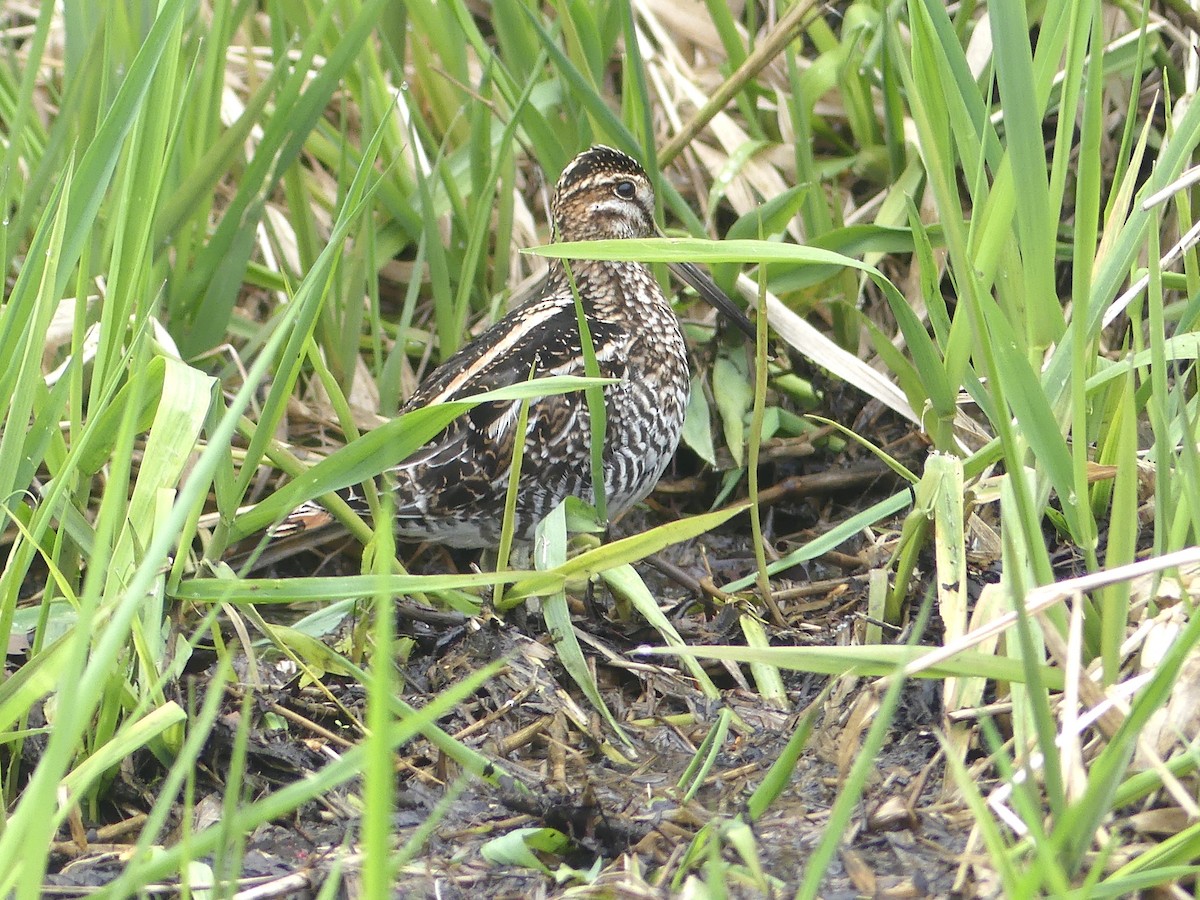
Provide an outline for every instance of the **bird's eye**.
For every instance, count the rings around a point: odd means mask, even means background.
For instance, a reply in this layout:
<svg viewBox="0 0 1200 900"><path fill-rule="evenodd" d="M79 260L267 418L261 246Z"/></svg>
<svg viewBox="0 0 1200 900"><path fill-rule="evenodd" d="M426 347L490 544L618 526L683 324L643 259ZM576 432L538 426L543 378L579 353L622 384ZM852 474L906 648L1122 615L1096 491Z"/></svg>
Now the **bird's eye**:
<svg viewBox="0 0 1200 900"><path fill-rule="evenodd" d="M636 186L632 181L624 180L616 184L614 190L618 197L628 200L633 198L636 193Z"/></svg>

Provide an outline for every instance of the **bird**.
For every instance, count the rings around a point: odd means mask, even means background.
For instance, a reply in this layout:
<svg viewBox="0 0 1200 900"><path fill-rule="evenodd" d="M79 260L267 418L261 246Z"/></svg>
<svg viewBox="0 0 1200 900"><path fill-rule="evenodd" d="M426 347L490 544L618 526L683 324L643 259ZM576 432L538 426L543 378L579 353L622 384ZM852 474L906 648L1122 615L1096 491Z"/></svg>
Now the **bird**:
<svg viewBox="0 0 1200 900"><path fill-rule="evenodd" d="M602 457L604 494L609 517L615 518L648 495L663 474L680 441L691 384L685 341L678 318L650 268L634 261L552 260L540 291L455 352L422 382L400 412L473 396L535 377L587 374L574 294L581 300L600 376L616 380L603 388L606 418ZM517 435L520 402L483 402L453 421L442 432L383 475L382 483L391 491L396 538L404 542L430 542L453 548L493 548L499 545L516 439L524 439L512 534L518 540L530 540L537 523L569 495L594 504L590 416L584 390L530 400L524 437ZM609 146L595 145L575 156L557 180L551 208L554 242L639 238L656 233L654 189L645 169L632 157ZM333 517L312 501L297 508L275 528L278 535L332 524ZM744 314L720 292L703 294L749 334L754 332ZM342 492L357 512L367 513L360 491Z"/></svg>

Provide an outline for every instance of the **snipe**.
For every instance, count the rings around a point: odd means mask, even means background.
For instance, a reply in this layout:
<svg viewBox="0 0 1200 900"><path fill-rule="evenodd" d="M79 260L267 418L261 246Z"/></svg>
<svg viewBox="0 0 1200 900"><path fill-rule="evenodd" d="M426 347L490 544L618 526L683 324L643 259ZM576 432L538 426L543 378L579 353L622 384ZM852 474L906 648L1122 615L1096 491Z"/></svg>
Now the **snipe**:
<svg viewBox="0 0 1200 900"><path fill-rule="evenodd" d="M587 318L600 374L620 381L604 389L607 417L603 454L603 481L609 516L617 516L651 492L678 446L691 386L685 344L677 317L649 268L641 263L576 260L569 264ZM384 483L393 486L397 538L409 541L432 541L453 547L472 548L495 546L499 540L516 434L519 403L480 404L387 474ZM574 297L564 263L553 260L541 294L511 312L439 366L407 402L404 411L472 395L541 376L586 374ZM647 237L654 231L654 193L644 169L630 156L606 146L595 146L578 155L561 174L552 205L555 240L568 241ZM583 391L535 399L529 407L514 526L517 538L530 538L537 522L570 494L593 503L590 419ZM328 523L332 518L318 505L308 504L291 513L275 534L295 532ZM744 330L750 327L743 314L726 299L724 309Z"/></svg>

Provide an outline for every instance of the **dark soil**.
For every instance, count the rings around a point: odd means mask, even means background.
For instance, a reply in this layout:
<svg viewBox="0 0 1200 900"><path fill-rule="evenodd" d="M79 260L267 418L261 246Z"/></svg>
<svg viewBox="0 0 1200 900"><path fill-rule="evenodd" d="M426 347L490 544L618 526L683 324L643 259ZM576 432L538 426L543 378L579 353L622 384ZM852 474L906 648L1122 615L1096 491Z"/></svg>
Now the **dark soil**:
<svg viewBox="0 0 1200 900"><path fill-rule="evenodd" d="M418 707L442 688L502 657L505 669L439 725L494 762L505 774L496 784L470 779L399 877L396 897L558 896L570 891L623 896L664 896L705 875L704 857L684 867L684 853L705 825L745 817L747 802L813 702L819 703L817 725L783 795L752 826L765 882L753 880L744 866L729 870L732 896L791 896L826 828L829 812L871 720L860 711L874 696L871 679L842 678L821 701L827 677L786 672L787 706L777 709L757 695L748 667L711 663L709 674L724 692L718 702L704 697L667 657L637 657L636 647L662 642L640 619L620 620L610 597L601 589L573 601L576 624L606 702L631 739L627 747L602 721L561 668L536 607L473 619L400 601L396 607L400 634L414 642L400 670L406 701ZM942 896L972 888L955 883L972 820L947 788L936 732L942 727L940 682L910 683L865 793L824 882L822 897ZM355 852L359 784L355 783L249 835L240 865L242 890L260 884L261 896L314 896L340 859L343 897L358 894ZM264 689L254 697L246 786L255 797L322 767L328 756L358 738L344 727L345 716L325 695L259 660ZM751 606L705 589L753 572L753 555L744 523L671 549L638 569L687 642L694 645L741 643L738 616ZM763 618L776 645L845 645L865 641L866 572L886 560L883 550L863 544L834 552L772 582L785 627ZM897 488L891 475L863 457L831 470L795 459L778 464L767 522L773 550L781 553L829 528L829 522ZM110 824L59 846L46 885L64 895L107 883L121 871L120 857L154 798L162 767L147 753L123 767L102 818ZM397 766L396 836L401 847L418 832L462 773L423 738L404 748ZM592 886L562 885L533 869L502 866L484 859L483 845L515 828L555 827L571 838L571 850L544 862L602 872ZM219 809L244 697L234 690L197 775L197 809ZM723 708L736 716L702 789L689 801L678 786ZM653 506L617 527L620 532L654 524L666 504L695 492L695 476L685 470L664 484ZM309 554L276 563L272 574L356 572L354 560ZM325 685L352 714L363 714L363 689L356 682L327 675ZM416 563L434 572L468 562L425 550ZM203 680L212 658L196 653L188 676ZM721 845L727 862L742 864L729 841ZM39 745L27 743L27 761L35 761ZM936 621L922 640L936 642Z"/></svg>
<svg viewBox="0 0 1200 900"><path fill-rule="evenodd" d="M474 781L459 797L397 883L396 896L458 897L555 895L564 890L536 871L495 866L480 855L483 844L514 828L550 826L572 837L575 851L551 862L586 870L600 859L608 884L662 896L678 873L679 855L707 822L738 815L791 734L798 716L823 687L824 678L796 673L789 681L789 710L774 709L722 670L712 673L728 686L719 703L707 700L669 666L608 667L597 658L598 676L607 701L620 720L650 720L690 712L692 723L624 725L634 746L618 748L631 762L621 766L601 752L600 742L616 743L593 715L581 731L576 710L588 708L554 659L546 638L495 620L472 622L429 655L414 656L406 670L406 700L418 705L441 686L502 656L510 663L474 700L439 725L494 760L515 780L505 788ZM942 804L942 774L934 730L940 726L939 684L920 681L911 685L861 806L824 885L823 897L947 895L967 836L960 807ZM820 709L820 722L788 788L753 828L763 867L779 896L790 896L822 833L843 774L862 735L850 713L868 683L853 679L840 684ZM242 867L243 886L301 872L309 886L286 896L314 896L336 858L355 844L355 804L348 797L328 797L250 835ZM404 750L394 831L401 845L420 829L459 772L429 744L419 741ZM322 765L301 727L283 734L254 733L250 744L249 783L255 795ZM747 727L732 730L712 772L696 798L684 803L677 785L723 706L735 711ZM55 887L103 885L121 871L114 846L94 837L93 853L63 852L61 869L46 880ZM333 728L339 713L313 690L284 685L257 698L259 710L269 702ZM215 732L200 780L218 809L236 722L230 720ZM857 627L849 599L842 595L837 615L789 637L791 641L850 639ZM124 771L125 809L153 797L154 766ZM338 699L361 714L361 688L348 683ZM698 621L689 641L704 631L723 639L716 621ZM730 884L734 896L760 896L760 886ZM613 629L601 624L599 639L620 651ZM239 699L231 696L229 717L235 717ZM342 877L355 881L353 866Z"/></svg>

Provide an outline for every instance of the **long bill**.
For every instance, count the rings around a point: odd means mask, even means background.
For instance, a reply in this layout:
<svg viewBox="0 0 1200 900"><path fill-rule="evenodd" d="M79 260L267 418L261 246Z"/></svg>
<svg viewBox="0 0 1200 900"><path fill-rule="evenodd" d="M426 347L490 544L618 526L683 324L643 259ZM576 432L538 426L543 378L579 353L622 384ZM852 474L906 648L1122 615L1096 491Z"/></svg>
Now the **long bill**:
<svg viewBox="0 0 1200 900"><path fill-rule="evenodd" d="M668 267L675 276L694 289L708 303L727 318L752 340L756 338L755 326L740 308L715 283L709 275L693 263L692 262L669 263Z"/></svg>

